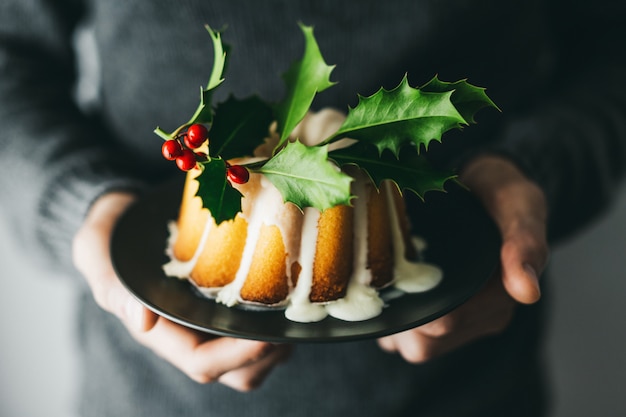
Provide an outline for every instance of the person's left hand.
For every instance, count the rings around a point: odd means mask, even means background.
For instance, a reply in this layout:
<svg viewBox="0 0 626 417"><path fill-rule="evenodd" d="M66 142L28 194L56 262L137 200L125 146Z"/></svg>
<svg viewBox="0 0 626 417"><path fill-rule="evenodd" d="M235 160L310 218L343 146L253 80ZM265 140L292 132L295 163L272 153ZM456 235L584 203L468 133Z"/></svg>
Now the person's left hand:
<svg viewBox="0 0 626 417"><path fill-rule="evenodd" d="M446 315L419 327L379 339L379 346L386 351L398 353L410 363L422 363L467 344L479 338L501 332L508 326L518 303L530 304L540 300L539 277L546 265L549 251L546 239L546 228L547 208L545 196L539 187L524 176L513 163L500 157L482 156L469 163L461 174L461 180L481 201L498 226L502 237L499 270L481 291L464 304Z"/></svg>

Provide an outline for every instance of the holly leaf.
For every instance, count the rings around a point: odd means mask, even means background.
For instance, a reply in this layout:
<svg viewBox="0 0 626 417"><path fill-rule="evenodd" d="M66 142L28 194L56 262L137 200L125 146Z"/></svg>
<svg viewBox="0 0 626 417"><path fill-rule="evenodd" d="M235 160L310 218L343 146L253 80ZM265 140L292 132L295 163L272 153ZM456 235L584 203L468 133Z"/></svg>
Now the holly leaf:
<svg viewBox="0 0 626 417"><path fill-rule="evenodd" d="M455 107L450 98L454 91L436 92L425 92L410 86L406 75L399 85L391 90L380 89L377 93L368 97L359 96L359 102L356 107L350 108L346 120L336 133L324 142L327 143L343 137L348 137L372 144L377 147L380 154L387 149L397 156L402 146L406 144L413 144L419 152L422 144L427 149L431 140L441 141L443 133L454 128L459 128L467 122Z"/></svg>
<svg viewBox="0 0 626 417"><path fill-rule="evenodd" d="M215 118L210 133L210 143L209 152L211 156L219 156L227 160L232 158L252 155L255 148L259 146L268 134L269 126L273 120L272 109L267 103L255 96L242 100L237 99L231 96L228 100L218 105L215 110Z"/></svg>
<svg viewBox="0 0 626 417"><path fill-rule="evenodd" d="M199 187L196 196L200 197L202 201L203 207L209 209L217 225L224 221L231 220L241 211L241 202L242 194L231 185L226 176L226 165L224 160L220 158L213 158L201 164L202 168L201 172L195 179L199 182Z"/></svg>
<svg viewBox="0 0 626 417"><path fill-rule="evenodd" d="M205 28L208 32L211 38L213 44L214 56L212 71L207 84L206 88L201 88L200 95L200 102L196 110L191 118L186 125L190 125L194 123L198 123L211 124L213 120L213 114L211 105L214 89L220 85L224 80L223 75L226 65L226 61L228 47L222 43L220 32L214 31L209 25L205 25Z"/></svg>
<svg viewBox="0 0 626 417"><path fill-rule="evenodd" d="M497 106L486 94L486 89L469 84L466 80L460 80L452 83L439 80L436 75L428 83L421 87L421 91L435 93L453 92L450 98L453 104L468 124L475 124L476 122L474 118L475 114L484 107L491 107L500 110Z"/></svg>
<svg viewBox="0 0 626 417"><path fill-rule="evenodd" d="M328 161L328 153L327 146L320 146L308 147L299 142L299 141L289 143L279 152L257 171L265 175L268 179L281 193L285 202L290 202L302 209L306 207L315 207L321 211L339 205L345 205L350 204L350 185L352 178L339 170L335 165Z"/></svg>
<svg viewBox="0 0 626 417"><path fill-rule="evenodd" d="M401 154L399 160L389 152L384 152L381 156L373 145L362 143L357 143L349 147L330 152L329 158L341 166L348 164L356 165L366 172L378 188L384 180L390 180L396 183L402 192L406 190L413 192L423 200L427 191L444 191L444 184L457 176L451 171L433 167L425 157L420 155L413 149L406 149Z"/></svg>
<svg viewBox="0 0 626 417"><path fill-rule="evenodd" d="M326 64L313 33L313 27L299 24L305 38L305 49L303 58L295 62L283 76L287 88L286 97L275 106L275 111L278 129L280 133L280 141L277 148L284 144L294 128L304 117L308 111L316 94L330 87L336 83L330 81L330 75L334 67Z"/></svg>

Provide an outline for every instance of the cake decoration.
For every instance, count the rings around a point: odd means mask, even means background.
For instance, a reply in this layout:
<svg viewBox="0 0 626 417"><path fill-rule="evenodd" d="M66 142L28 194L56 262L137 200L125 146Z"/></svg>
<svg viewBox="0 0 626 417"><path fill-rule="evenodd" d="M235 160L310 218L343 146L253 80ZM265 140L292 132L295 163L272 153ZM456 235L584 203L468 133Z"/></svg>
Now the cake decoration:
<svg viewBox="0 0 626 417"><path fill-rule="evenodd" d="M454 173L432 167L421 153L433 140L440 141L444 132L474 123L474 114L483 107L497 107L482 89L462 80L451 83L434 78L420 88L410 87L407 76L392 90L381 89L370 97L359 96L359 103L349 110L345 122L335 133L314 146L305 146L297 140L293 142L287 141L292 131L308 112L315 95L335 85L329 78L334 67L326 64L314 36L312 27L300 25L305 41L305 51L302 59L295 62L283 76L287 89L286 97L279 103L267 103L255 96L242 100L233 97L212 107L212 93L222 84L229 48L222 43L221 34L206 25L214 46L214 64L208 84L201 92L200 103L192 118L169 134L157 127L154 132L166 141L173 140L180 144L182 155L164 150L166 157L185 160L177 165L184 170L192 169L189 152L198 148L196 129L205 128L205 133L199 138L211 139L207 154L193 152L202 172L197 180L202 184L199 194L204 204L214 215L217 224L234 218L240 211L241 194L233 188L228 180L226 160L252 155L255 148L264 142L270 125L275 121L280 138L269 159L243 165L244 169L263 174L278 188L286 202L290 202L301 208L314 207L322 211L336 205L351 204L350 176L336 170L334 166L355 165L365 171L378 187L384 180L392 180L401 191L410 191L422 198L428 190L442 190L445 182L456 177ZM346 137L357 141L352 146L329 152L328 145Z"/></svg>

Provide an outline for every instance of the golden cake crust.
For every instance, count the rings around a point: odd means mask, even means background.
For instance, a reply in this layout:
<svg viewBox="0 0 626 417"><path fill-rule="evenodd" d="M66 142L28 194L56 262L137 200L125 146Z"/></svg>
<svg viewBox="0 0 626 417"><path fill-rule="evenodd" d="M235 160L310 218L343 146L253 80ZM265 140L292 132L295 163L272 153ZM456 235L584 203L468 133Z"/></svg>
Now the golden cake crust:
<svg viewBox="0 0 626 417"><path fill-rule="evenodd" d="M260 230L260 234L247 278L240 292L240 296L244 300L268 304L276 304L286 299L289 294L290 288L288 281L286 256L285 247L281 233L278 227L273 225L263 225Z"/></svg>
<svg viewBox="0 0 626 417"><path fill-rule="evenodd" d="M368 200L368 214L367 218L368 230L368 243L367 266L371 272L371 285L376 288L381 288L389 284L393 278L393 246L391 233L387 222L381 222L380 219L389 219L389 211L384 188L379 191L371 187Z"/></svg>
<svg viewBox="0 0 626 417"><path fill-rule="evenodd" d="M321 302L334 300L345 296L348 282L352 273L353 233L353 207L342 205L325 210L319 217L315 261L313 267L313 281L309 298L313 302Z"/></svg>
<svg viewBox="0 0 626 417"><path fill-rule="evenodd" d="M241 261L244 247L246 242L248 222L239 215L233 220L224 222L210 231L207 241L194 268L191 273L191 277L198 286L210 288L221 287L233 281L235 277Z"/></svg>
<svg viewBox="0 0 626 417"><path fill-rule="evenodd" d="M205 225L207 221L212 221L209 211L202 209L202 202L200 198L195 196L198 189L198 183L195 178L200 172L197 168L187 173L177 224L178 230L178 237L173 246L173 253L176 258L181 261L187 261L191 259L195 253L196 249L199 245Z"/></svg>

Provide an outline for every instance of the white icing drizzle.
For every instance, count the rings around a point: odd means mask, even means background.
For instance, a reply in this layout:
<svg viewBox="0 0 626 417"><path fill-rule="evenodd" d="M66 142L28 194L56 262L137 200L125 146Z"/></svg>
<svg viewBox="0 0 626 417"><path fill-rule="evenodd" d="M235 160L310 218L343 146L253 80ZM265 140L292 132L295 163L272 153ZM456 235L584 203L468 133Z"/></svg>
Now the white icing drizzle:
<svg viewBox="0 0 626 417"><path fill-rule="evenodd" d="M367 207L367 190L363 181L354 181L354 193L356 196L354 207L354 250L353 275L350 280L365 285L370 285L372 278L371 270L367 268L368 242Z"/></svg>
<svg viewBox="0 0 626 417"><path fill-rule="evenodd" d="M261 186L256 198L256 202L252 207L247 219L248 223L247 230L247 236L239 268L233 281L226 285L218 292L216 301L231 307L241 302L240 292L249 273L255 249L260 235L261 227L264 222L265 216L271 213L276 213L275 206L275 197L272 192L272 187L265 187Z"/></svg>
<svg viewBox="0 0 626 417"><path fill-rule="evenodd" d="M415 262L411 262L405 258L405 245L399 218L396 210L391 187L384 187L386 191L386 200L389 208L394 257L394 287L408 293L414 293L426 291L431 289L438 285L443 277L443 273L439 267L421 261ZM417 249L423 249L426 243L422 240L417 240Z"/></svg>
<svg viewBox="0 0 626 417"><path fill-rule="evenodd" d="M175 221L168 222L169 237L167 245L166 253L170 258L170 262L166 263L162 267L166 275L176 277L182 279L189 279L190 275L198 260L203 250L210 232L214 226L216 224L210 216L205 225L201 238L192 258L187 261L179 261L174 255L173 248L174 244L178 238L178 228Z"/></svg>
<svg viewBox="0 0 626 417"><path fill-rule="evenodd" d="M442 271L438 266L423 262L416 263L406 263L401 266L411 265L405 270L397 271L401 274L399 278L394 284L396 288L408 293L415 293L424 292L432 289L440 283L443 277Z"/></svg>
<svg viewBox="0 0 626 417"><path fill-rule="evenodd" d="M292 321L304 323L308 323L321 321L329 315L324 305L309 302L307 303L290 303L285 310L285 317Z"/></svg>
<svg viewBox="0 0 626 417"><path fill-rule="evenodd" d="M315 256L318 231L318 224L320 213L317 209L308 207L304 209L304 219L302 228L300 254L298 259L301 269L297 283L291 295L289 304L285 312L285 316L290 320L300 322L313 322L321 320L328 315L323 305L310 303L309 297L313 279L313 265Z"/></svg>
<svg viewBox="0 0 626 417"><path fill-rule="evenodd" d="M356 197L354 207L354 243L353 272L349 282L345 297L327 304L326 309L331 316L346 321L362 321L378 316L384 307L384 302L380 297L377 290L369 286L372 279L371 271L367 266L368 244L367 205L368 200L367 189L364 181L354 181L354 193Z"/></svg>
<svg viewBox="0 0 626 417"><path fill-rule="evenodd" d="M380 297L377 290L357 282L351 281L348 287L347 292L345 297L329 303L325 305L326 309L331 316L346 321L363 321L377 316L381 313L384 306L384 302Z"/></svg>

